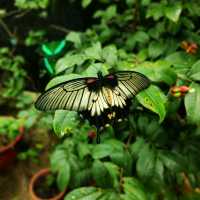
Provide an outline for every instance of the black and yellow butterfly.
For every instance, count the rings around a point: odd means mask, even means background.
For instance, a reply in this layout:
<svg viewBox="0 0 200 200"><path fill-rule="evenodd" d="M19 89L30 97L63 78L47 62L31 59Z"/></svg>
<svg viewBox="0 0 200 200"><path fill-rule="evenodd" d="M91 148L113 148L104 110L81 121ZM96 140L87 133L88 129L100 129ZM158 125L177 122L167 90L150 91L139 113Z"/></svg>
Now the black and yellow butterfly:
<svg viewBox="0 0 200 200"><path fill-rule="evenodd" d="M98 73L98 77L87 77L70 80L59 84L49 89L39 96L35 104L36 108L43 111L52 111L60 109L69 110L73 110L81 113L83 117L87 119L98 128L111 123L127 115L129 106L130 106L130 101L137 93L146 88L150 85L150 81L147 77L142 74L138 72L130 71L118 71L118 72L110 74L103 76L101 72Z"/></svg>

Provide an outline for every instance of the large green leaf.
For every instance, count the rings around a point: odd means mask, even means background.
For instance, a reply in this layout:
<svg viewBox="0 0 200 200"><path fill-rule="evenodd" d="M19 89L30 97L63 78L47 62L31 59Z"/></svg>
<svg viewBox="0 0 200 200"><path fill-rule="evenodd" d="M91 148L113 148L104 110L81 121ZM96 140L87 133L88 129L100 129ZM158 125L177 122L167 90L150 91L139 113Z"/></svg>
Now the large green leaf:
<svg viewBox="0 0 200 200"><path fill-rule="evenodd" d="M164 120L166 113L165 105L166 101L167 100L165 95L163 93L157 86L151 85L150 87L145 90L141 92L136 96L139 102L145 107L158 114L160 118L160 120L158 121L162 122Z"/></svg>
<svg viewBox="0 0 200 200"><path fill-rule="evenodd" d="M167 56L166 59L173 67L177 73L182 74L186 74L190 68L194 63L196 61L196 57L192 55L188 54L185 52L176 52L174 53L173 53Z"/></svg>
<svg viewBox="0 0 200 200"><path fill-rule="evenodd" d="M186 168L186 164L185 159L182 155L174 152L164 151L160 151L158 155L159 158L163 163L165 167L171 170L171 172L178 172L182 171Z"/></svg>
<svg viewBox="0 0 200 200"><path fill-rule="evenodd" d="M74 111L58 110L55 113L54 119L53 121L53 125L55 133L59 136L63 136L65 134L72 133L75 128L76 130L77 124L78 126L77 113Z"/></svg>
<svg viewBox="0 0 200 200"><path fill-rule="evenodd" d="M104 163L99 160L95 160L93 163L92 167L92 171L93 177L95 181L97 186L99 187L103 187L103 188L107 187L111 187L113 185L114 181L105 165L104 164Z"/></svg>
<svg viewBox="0 0 200 200"><path fill-rule="evenodd" d="M67 188L70 178L70 171L71 171L69 162L63 162L63 164L64 165L60 166L60 168L58 172L57 178L57 182L58 188L62 191L63 191Z"/></svg>
<svg viewBox="0 0 200 200"><path fill-rule="evenodd" d="M144 180L148 180L154 175L156 159L156 155L155 150L151 149L147 143L141 150L138 161L137 162L136 167L138 175Z"/></svg>
<svg viewBox="0 0 200 200"><path fill-rule="evenodd" d="M140 65L138 65L135 69L135 70L144 74L151 80L155 82L163 82L169 85L171 85L175 83L177 78L177 76L174 70L170 68L170 63L162 60L158 60L157 62L145 62Z"/></svg>
<svg viewBox="0 0 200 200"><path fill-rule="evenodd" d="M200 123L200 84L194 83L193 83L189 86L195 91L189 92L191 93L186 94L185 99L185 109L186 107L187 118L190 123L196 123L196 124Z"/></svg>
<svg viewBox="0 0 200 200"><path fill-rule="evenodd" d="M64 200L96 200L97 198L97 197L101 196L102 193L101 192L98 188L92 187L83 187L75 189L70 192L65 196Z"/></svg>
<svg viewBox="0 0 200 200"><path fill-rule="evenodd" d="M56 78L51 79L51 81L47 84L46 89L48 89L54 86L67 81L70 80L78 78L82 77L81 76L77 74L66 74L68 75L63 75L55 77Z"/></svg>
<svg viewBox="0 0 200 200"><path fill-rule="evenodd" d="M199 81L200 81L200 60L199 60L193 64L189 72L189 76L192 80Z"/></svg>

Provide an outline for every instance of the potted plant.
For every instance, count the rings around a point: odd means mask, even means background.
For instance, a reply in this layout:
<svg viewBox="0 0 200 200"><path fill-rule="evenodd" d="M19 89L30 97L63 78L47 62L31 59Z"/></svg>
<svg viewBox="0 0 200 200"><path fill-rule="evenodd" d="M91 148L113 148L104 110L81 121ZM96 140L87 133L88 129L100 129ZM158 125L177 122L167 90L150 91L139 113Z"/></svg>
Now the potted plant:
<svg viewBox="0 0 200 200"><path fill-rule="evenodd" d="M12 162L16 157L17 155L16 147L22 139L24 134L24 130L23 123L21 119L17 119L13 117L9 116L1 116L0 119L0 168L1 170L7 168Z"/></svg>
<svg viewBox="0 0 200 200"><path fill-rule="evenodd" d="M56 177L54 173L53 174L49 168L45 168L43 169L42 169L33 176L30 181L29 188L29 192L31 200L44 200L42 199L49 200L59 200L63 199L65 192L66 191L60 191L56 183Z"/></svg>

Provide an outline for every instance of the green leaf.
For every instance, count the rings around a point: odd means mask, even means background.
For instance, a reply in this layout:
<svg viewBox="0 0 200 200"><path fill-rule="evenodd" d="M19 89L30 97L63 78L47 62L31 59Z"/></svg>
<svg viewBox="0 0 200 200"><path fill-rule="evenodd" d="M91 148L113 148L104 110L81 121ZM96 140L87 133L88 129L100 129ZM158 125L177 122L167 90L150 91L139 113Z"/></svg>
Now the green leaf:
<svg viewBox="0 0 200 200"><path fill-rule="evenodd" d="M166 101L166 97L163 93L157 86L151 85L150 87L145 90L142 91L136 96L139 102L145 107L158 114L160 118L160 120L158 121L162 122L164 120L166 113L165 105Z"/></svg>
<svg viewBox="0 0 200 200"><path fill-rule="evenodd" d="M117 49L114 45L111 45L104 47L102 53L102 58L105 59L106 63L111 66L112 66L116 65L117 61Z"/></svg>
<svg viewBox="0 0 200 200"><path fill-rule="evenodd" d="M46 90L52 87L54 87L54 86L67 81L70 80L74 79L81 78L81 76L77 74L68 74L64 75L58 76L54 78L47 84L46 89Z"/></svg>
<svg viewBox="0 0 200 200"><path fill-rule="evenodd" d="M65 163L61 166L60 167L59 171L58 172L57 178L57 182L58 188L61 190L59 191L63 191L67 188L70 178L70 166L68 162L63 162Z"/></svg>
<svg viewBox="0 0 200 200"><path fill-rule="evenodd" d="M108 144L99 144L97 145L93 148L92 155L94 159L99 159L109 156L114 150L112 146Z"/></svg>
<svg viewBox="0 0 200 200"><path fill-rule="evenodd" d="M57 74L64 71L65 70L71 67L74 67L76 65L81 65L85 62L86 58L84 54L80 54L76 53L78 54L65 54L67 55L63 57L56 62L56 67L55 65L56 72Z"/></svg>
<svg viewBox="0 0 200 200"><path fill-rule="evenodd" d="M135 41L141 43L145 43L149 41L149 36L146 32L142 31L137 31L134 35L134 37Z"/></svg>
<svg viewBox="0 0 200 200"><path fill-rule="evenodd" d="M166 57L166 61L168 61L174 68L174 69L177 73L185 75L188 71L191 66L192 65L193 65L196 60L196 58L192 55L188 54L184 52L177 52L173 53Z"/></svg>
<svg viewBox="0 0 200 200"><path fill-rule="evenodd" d="M183 171L186 166L185 160L184 160L183 156L177 153L173 152L164 151L160 151L158 157L159 155L159 158L163 163L165 167L169 169L173 172L178 172Z"/></svg>
<svg viewBox="0 0 200 200"><path fill-rule="evenodd" d="M113 182L113 180L108 171L108 170L104 164L104 163L99 160L95 160L93 163L92 167L92 171L93 177L96 183L96 186L103 187L103 188L107 187L111 187Z"/></svg>
<svg viewBox="0 0 200 200"><path fill-rule="evenodd" d="M145 145L145 140L141 137L137 137L135 142L133 144L132 143L130 147L132 155L136 156L137 157L138 157L140 152L141 152L141 150L146 144Z"/></svg>
<svg viewBox="0 0 200 200"><path fill-rule="evenodd" d="M128 177L124 178L124 185L123 183L124 193L126 194L122 195L122 199L125 200L147 200L146 192L145 192L144 188L139 181L134 178L133 178Z"/></svg>
<svg viewBox="0 0 200 200"><path fill-rule="evenodd" d="M75 189L70 192L65 196L64 200L83 200L84 197L87 197L91 195L96 193L98 190L97 188L93 187L83 187Z"/></svg>
<svg viewBox="0 0 200 200"><path fill-rule="evenodd" d="M152 3L148 8L146 16L147 18L154 17L152 18L156 21L164 15L164 5L161 3Z"/></svg>
<svg viewBox="0 0 200 200"><path fill-rule="evenodd" d="M91 45L93 46L86 49L84 50L86 51L84 51L87 58L93 60L101 60L102 58L102 50L101 43L97 42L98 43L94 43Z"/></svg>
<svg viewBox="0 0 200 200"><path fill-rule="evenodd" d="M175 84L177 77L176 73L175 72L170 66L169 62L164 61L160 60L157 61L152 63L153 62L146 62L141 64L141 67L139 64L135 69L135 70L141 73L142 73L148 77L149 77L149 79L155 82L164 82L169 85Z"/></svg>
<svg viewBox="0 0 200 200"><path fill-rule="evenodd" d="M83 76L87 76L92 77L90 76L97 77L97 73L100 71L104 74L108 74L109 71L107 70L111 67L103 63L93 63L95 64L91 64L82 74Z"/></svg>
<svg viewBox="0 0 200 200"><path fill-rule="evenodd" d="M57 110L55 113L54 119L53 121L53 125L55 133L59 136L63 136L65 134L72 133L75 128L76 130L78 123L77 116L77 112L73 111L61 110Z"/></svg>
<svg viewBox="0 0 200 200"><path fill-rule="evenodd" d="M154 174L155 169L156 155L155 151L148 146L150 145L145 145L141 150L138 161L137 160L136 169L138 174L142 179L147 180L147 179L149 180Z"/></svg>
<svg viewBox="0 0 200 200"><path fill-rule="evenodd" d="M82 0L82 7L85 8L89 6L91 4L92 0Z"/></svg>
<svg viewBox="0 0 200 200"><path fill-rule="evenodd" d="M82 159L86 156L91 154L91 146L88 144L82 143L78 143L78 153L80 158Z"/></svg>
<svg viewBox="0 0 200 200"><path fill-rule="evenodd" d="M80 47L82 43L81 38L81 33L72 31L73 32L71 32L66 36L66 40L69 41L73 42L76 48L79 48Z"/></svg>
<svg viewBox="0 0 200 200"><path fill-rule="evenodd" d="M111 5L105 10L97 10L99 11L95 12L94 17L95 18L103 17L101 18L106 21L106 22L110 20L111 19L116 16L117 12L117 8L116 5Z"/></svg>
<svg viewBox="0 0 200 200"><path fill-rule="evenodd" d="M200 60L199 60L193 64L189 72L189 76L192 80L196 81L200 81Z"/></svg>
<svg viewBox="0 0 200 200"><path fill-rule="evenodd" d="M171 5L167 5L164 9L165 14L167 18L176 23L177 22L178 22L182 9L182 7L180 3L174 3Z"/></svg>
<svg viewBox="0 0 200 200"><path fill-rule="evenodd" d="M195 90L192 92L190 92L186 94L185 99L184 101L187 115L187 118L190 123L194 123L196 124L200 123L200 84L194 83L190 84L191 90Z"/></svg>
<svg viewBox="0 0 200 200"><path fill-rule="evenodd" d="M164 50L165 52L165 47L163 43L161 42L156 41L152 41L149 45L148 49L148 53L150 57L155 58L163 54Z"/></svg>
<svg viewBox="0 0 200 200"><path fill-rule="evenodd" d="M111 162L104 162L104 165L108 171L113 180L113 186L117 191L119 187L119 178L120 174L119 167L113 163Z"/></svg>

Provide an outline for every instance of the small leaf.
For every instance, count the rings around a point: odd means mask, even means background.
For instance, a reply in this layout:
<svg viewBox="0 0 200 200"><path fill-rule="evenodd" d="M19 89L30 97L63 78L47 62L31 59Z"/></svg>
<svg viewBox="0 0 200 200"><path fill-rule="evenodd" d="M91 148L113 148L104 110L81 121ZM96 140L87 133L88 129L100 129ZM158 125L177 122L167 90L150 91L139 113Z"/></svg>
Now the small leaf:
<svg viewBox="0 0 200 200"><path fill-rule="evenodd" d="M105 59L105 60L108 65L114 66L116 64L117 60L117 49L114 45L110 45L108 46L107 46L103 48L102 55L103 59Z"/></svg>
<svg viewBox="0 0 200 200"><path fill-rule="evenodd" d="M98 41L97 43L93 43L92 45L93 46L86 49L85 48L85 52L84 50L86 56L88 59L97 60L101 60L102 58L102 50L101 45Z"/></svg>
<svg viewBox="0 0 200 200"><path fill-rule="evenodd" d="M65 54L67 55L63 57L56 62L56 64L55 69L57 74L64 71L69 68L72 67L74 67L76 65L81 65L85 62L86 58L84 54L80 54L76 53L78 54Z"/></svg>
<svg viewBox="0 0 200 200"><path fill-rule="evenodd" d="M151 110L159 115L160 119L159 121L162 122L164 120L166 113L165 105L166 101L166 97L158 87L156 86L151 85L150 87L143 91L142 91L136 96L139 102L145 107Z"/></svg>
<svg viewBox="0 0 200 200"><path fill-rule="evenodd" d="M164 5L161 3L152 3L148 8L146 16L147 18L152 17L154 17L152 18L156 21L164 15Z"/></svg>
<svg viewBox="0 0 200 200"><path fill-rule="evenodd" d="M200 84L194 83L193 82L190 86L191 89L195 91L191 92L190 92L186 94L185 99L185 105L187 116L187 118L190 123L194 123L196 124L200 123Z"/></svg>
<svg viewBox="0 0 200 200"><path fill-rule="evenodd" d="M131 152L133 155L138 157L140 152L141 152L142 146L143 148L145 144L145 140L141 137L137 137L135 142L130 146Z"/></svg>
<svg viewBox="0 0 200 200"><path fill-rule="evenodd" d="M134 178L126 177L125 179L124 177L124 182L123 186L125 194L123 196L122 194L122 199L125 200L147 200L146 192L145 192L144 188L140 182L139 184L139 181Z"/></svg>
<svg viewBox="0 0 200 200"><path fill-rule="evenodd" d="M161 55L162 55L165 50L165 47L163 43L156 41L152 41L149 45L148 50L149 56L153 58L155 58Z"/></svg>
<svg viewBox="0 0 200 200"><path fill-rule="evenodd" d="M190 78L195 81L200 81L200 60L199 60L193 64L190 70L189 75Z"/></svg>
<svg viewBox="0 0 200 200"><path fill-rule="evenodd" d="M82 0L82 7L85 8L89 6L91 4L92 0Z"/></svg>
<svg viewBox="0 0 200 200"><path fill-rule="evenodd" d="M79 48L80 47L82 42L81 41L81 33L72 31L73 32L71 32L66 36L66 40L69 41L73 42L76 48Z"/></svg>
<svg viewBox="0 0 200 200"><path fill-rule="evenodd" d="M174 3L171 5L169 5L164 8L164 10L166 17L170 19L170 20L174 22L178 22L182 9L182 7L180 3Z"/></svg>

